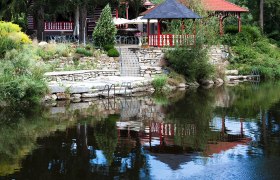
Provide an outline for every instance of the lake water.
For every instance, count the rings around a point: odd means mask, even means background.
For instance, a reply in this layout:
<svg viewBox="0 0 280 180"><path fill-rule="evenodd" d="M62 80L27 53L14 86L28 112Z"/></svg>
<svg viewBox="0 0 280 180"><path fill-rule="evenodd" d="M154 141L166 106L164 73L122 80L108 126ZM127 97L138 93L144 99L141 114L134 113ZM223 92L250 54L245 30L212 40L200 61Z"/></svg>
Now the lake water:
<svg viewBox="0 0 280 180"><path fill-rule="evenodd" d="M280 83L269 82L260 84L246 83L233 87L225 87L190 90L172 93L170 99L160 95L149 97L120 98L97 100L91 103L81 103L69 104L62 102L47 106L28 109L1 109L0 114L0 179L125 179L255 179L280 179Z"/></svg>

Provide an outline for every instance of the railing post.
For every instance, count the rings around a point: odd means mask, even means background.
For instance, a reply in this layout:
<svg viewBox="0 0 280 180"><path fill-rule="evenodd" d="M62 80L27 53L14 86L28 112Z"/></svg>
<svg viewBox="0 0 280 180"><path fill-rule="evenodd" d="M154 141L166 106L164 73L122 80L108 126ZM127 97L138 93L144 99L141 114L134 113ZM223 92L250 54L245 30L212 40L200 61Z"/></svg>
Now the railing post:
<svg viewBox="0 0 280 180"><path fill-rule="evenodd" d="M147 27L147 31L148 43L148 47L150 44L150 19L148 19Z"/></svg>

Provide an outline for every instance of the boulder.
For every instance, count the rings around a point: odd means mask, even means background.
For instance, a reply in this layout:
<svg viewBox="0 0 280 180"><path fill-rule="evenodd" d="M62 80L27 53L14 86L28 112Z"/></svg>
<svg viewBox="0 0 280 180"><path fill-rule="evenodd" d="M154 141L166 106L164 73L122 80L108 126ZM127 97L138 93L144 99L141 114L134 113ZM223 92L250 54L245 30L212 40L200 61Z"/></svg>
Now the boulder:
<svg viewBox="0 0 280 180"><path fill-rule="evenodd" d="M51 96L52 100L55 100L53 101L57 100L57 95L56 94L52 94Z"/></svg>
<svg viewBox="0 0 280 180"><path fill-rule="evenodd" d="M202 79L201 81L200 79L200 84L206 86L213 84L214 84L214 81L212 80Z"/></svg>
<svg viewBox="0 0 280 180"><path fill-rule="evenodd" d="M220 85L224 83L223 79L219 78L215 79L214 83L217 85Z"/></svg>
<svg viewBox="0 0 280 180"><path fill-rule="evenodd" d="M70 94L62 93L57 93L56 96L57 94L57 99L60 100L70 99Z"/></svg>
<svg viewBox="0 0 280 180"><path fill-rule="evenodd" d="M186 84L185 83L181 83L176 87L181 88L186 88Z"/></svg>
<svg viewBox="0 0 280 180"><path fill-rule="evenodd" d="M83 93L82 96L84 98L92 98L100 96L99 95L99 93Z"/></svg>
<svg viewBox="0 0 280 180"><path fill-rule="evenodd" d="M45 47L48 43L44 41L41 41L38 45L41 47Z"/></svg>

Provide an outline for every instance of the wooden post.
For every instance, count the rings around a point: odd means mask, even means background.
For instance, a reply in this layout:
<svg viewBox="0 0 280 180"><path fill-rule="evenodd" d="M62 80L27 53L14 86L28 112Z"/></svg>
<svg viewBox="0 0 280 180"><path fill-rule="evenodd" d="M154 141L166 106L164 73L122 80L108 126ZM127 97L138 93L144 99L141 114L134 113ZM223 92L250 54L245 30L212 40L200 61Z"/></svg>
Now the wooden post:
<svg viewBox="0 0 280 180"><path fill-rule="evenodd" d="M223 16L221 15L219 17L219 21L220 33L221 37L224 33L223 30Z"/></svg>
<svg viewBox="0 0 280 180"><path fill-rule="evenodd" d="M238 15L238 32L241 32L241 17L239 12Z"/></svg>
<svg viewBox="0 0 280 180"><path fill-rule="evenodd" d="M158 19L157 30L157 44L159 48L161 46L160 41L161 32L160 27L160 19Z"/></svg>
<svg viewBox="0 0 280 180"><path fill-rule="evenodd" d="M129 16L128 12L129 6L127 1L126 4L126 18L127 20Z"/></svg>
<svg viewBox="0 0 280 180"><path fill-rule="evenodd" d="M148 19L147 28L147 35L148 47L150 44L149 38L150 34L150 19Z"/></svg>
<svg viewBox="0 0 280 180"><path fill-rule="evenodd" d="M127 1L126 4L126 19L130 18L129 17L128 10L129 6ZM126 24L126 28L128 28L128 24Z"/></svg>
<svg viewBox="0 0 280 180"><path fill-rule="evenodd" d="M117 8L116 6L116 18L119 18L118 6Z"/></svg>
<svg viewBox="0 0 280 180"><path fill-rule="evenodd" d="M195 19L193 19L193 27L194 41L194 46L196 46L196 26Z"/></svg>

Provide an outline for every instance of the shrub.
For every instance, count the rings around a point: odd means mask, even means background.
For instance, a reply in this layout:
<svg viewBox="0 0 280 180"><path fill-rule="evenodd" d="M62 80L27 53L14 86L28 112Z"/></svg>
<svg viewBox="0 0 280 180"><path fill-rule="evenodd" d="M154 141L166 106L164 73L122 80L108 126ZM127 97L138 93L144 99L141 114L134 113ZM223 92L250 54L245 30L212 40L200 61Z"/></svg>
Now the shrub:
<svg viewBox="0 0 280 180"><path fill-rule="evenodd" d="M11 39L17 43L27 44L32 42L29 38L25 33L21 32L21 28L16 24L9 22L0 21L0 38L7 37Z"/></svg>
<svg viewBox="0 0 280 180"><path fill-rule="evenodd" d="M42 65L35 61L33 61L35 55L27 48L21 51L13 50L7 53L3 61L0 62L0 65L2 68L0 72L0 90L1 92L0 97L0 101L4 101L9 105L29 105L34 103L38 103L39 101L46 92L47 91L47 87L43 79L44 68L43 70Z"/></svg>
<svg viewBox="0 0 280 180"><path fill-rule="evenodd" d="M103 48L105 51L109 51L110 49L114 49L114 45L110 44L108 44L103 47Z"/></svg>
<svg viewBox="0 0 280 180"><path fill-rule="evenodd" d="M120 54L119 53L117 49L113 48L114 49L110 49L108 52L108 56L111 57L119 57Z"/></svg>
<svg viewBox="0 0 280 180"><path fill-rule="evenodd" d="M93 32L93 39L95 46L103 47L108 44L115 44L115 36L117 32L117 30L115 25L113 22L110 5L108 3L105 8L102 11L101 15Z"/></svg>
<svg viewBox="0 0 280 180"><path fill-rule="evenodd" d="M262 78L270 79L271 78L279 78L280 58L279 48L275 44L271 44L268 39L263 36L262 35L258 27L250 27L246 26L242 28L242 32L234 35L227 34L222 38L224 43L229 44L233 52L233 57L230 61L230 68L238 69L241 74L251 74L252 69L258 69Z"/></svg>
<svg viewBox="0 0 280 180"><path fill-rule="evenodd" d="M255 42L260 40L263 37L259 28L255 26L244 26L243 25L242 30L239 34L237 27L230 26L226 28L225 27L225 31L226 35L222 38L224 43L231 45L239 45L246 44L246 45L250 44L250 45Z"/></svg>
<svg viewBox="0 0 280 180"><path fill-rule="evenodd" d="M87 50L84 48L77 48L76 51L77 54L81 54L85 56L89 56L87 57L93 56L93 53L91 51Z"/></svg>
<svg viewBox="0 0 280 180"><path fill-rule="evenodd" d="M21 28L17 25L10 22L8 22L0 21L0 58L3 58L6 52L13 49L17 49L23 44L27 44L31 43L31 41L27 35L25 33L21 32Z"/></svg>
<svg viewBox="0 0 280 180"><path fill-rule="evenodd" d="M186 77L185 78L192 81L210 77L213 73L214 71L214 67L209 63L209 59L207 55L207 49L205 49L198 47L187 48L185 47L179 47L173 50L169 50L166 55L166 57L171 66L177 73L182 74Z"/></svg>
<svg viewBox="0 0 280 180"><path fill-rule="evenodd" d="M5 54L8 50L16 49L20 46L17 43L10 39L6 37L2 37L4 38L0 38L0 58L3 58Z"/></svg>
<svg viewBox="0 0 280 180"><path fill-rule="evenodd" d="M167 81L167 76L165 75L159 75L161 76L157 76L153 79L152 84L156 91L158 92L162 91L163 87L166 85Z"/></svg>

